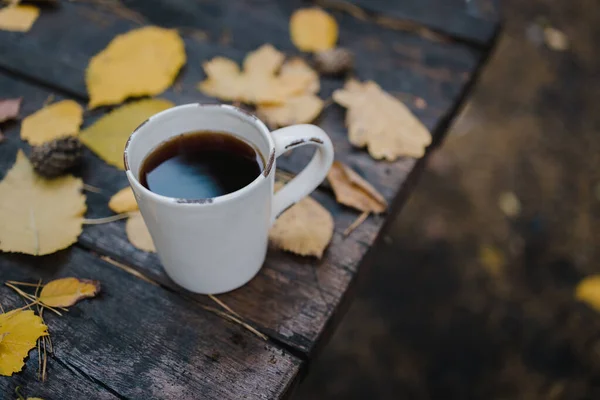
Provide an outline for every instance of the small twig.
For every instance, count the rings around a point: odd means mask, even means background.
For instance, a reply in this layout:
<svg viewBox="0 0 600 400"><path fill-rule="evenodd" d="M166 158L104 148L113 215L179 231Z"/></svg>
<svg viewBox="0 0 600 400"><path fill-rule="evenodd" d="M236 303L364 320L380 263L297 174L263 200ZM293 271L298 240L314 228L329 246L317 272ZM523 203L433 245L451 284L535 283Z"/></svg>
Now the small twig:
<svg viewBox="0 0 600 400"><path fill-rule="evenodd" d="M146 276L133 268L119 262L107 256L101 256L101 259L126 272L155 286L161 286L157 282Z"/></svg>
<svg viewBox="0 0 600 400"><path fill-rule="evenodd" d="M96 187L92 185L86 184L84 182L83 187L83 189L90 192L97 193L101 193L102 191L101 189Z"/></svg>
<svg viewBox="0 0 600 400"><path fill-rule="evenodd" d="M120 220L125 219L129 217L129 213L123 213L119 214L107 217L91 219L84 219L82 223L82 224L87 225L95 225L104 224Z"/></svg>
<svg viewBox="0 0 600 400"><path fill-rule="evenodd" d="M240 325L246 329L253 333L260 338L266 341L268 338L266 335L260 332L253 327L248 324L240 319L234 316L212 307L201 304L201 307L206 310L214 313Z"/></svg>
<svg viewBox="0 0 600 400"><path fill-rule="evenodd" d="M210 298L219 305L226 310L237 317L241 319L243 318L236 312L223 302L215 296L210 294L207 296Z"/></svg>
<svg viewBox="0 0 600 400"><path fill-rule="evenodd" d="M343 232L344 237L346 237L351 234L354 230L366 220L370 213L371 212L365 211Z"/></svg>

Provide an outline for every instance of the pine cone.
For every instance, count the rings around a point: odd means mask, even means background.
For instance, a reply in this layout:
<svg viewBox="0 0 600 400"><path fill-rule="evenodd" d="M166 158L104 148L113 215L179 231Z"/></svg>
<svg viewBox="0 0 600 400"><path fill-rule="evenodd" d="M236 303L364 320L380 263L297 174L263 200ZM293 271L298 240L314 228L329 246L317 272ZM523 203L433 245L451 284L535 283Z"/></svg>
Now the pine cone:
<svg viewBox="0 0 600 400"><path fill-rule="evenodd" d="M354 56L352 52L343 48L336 48L334 49L328 50L317 53L314 55L315 67L321 73L325 75L340 75L347 72L353 68Z"/></svg>
<svg viewBox="0 0 600 400"><path fill-rule="evenodd" d="M82 157L82 146L77 137L71 136L65 136L32 148L30 156L30 160L36 172L40 175L46 178L54 178L63 174L69 169L79 164Z"/></svg>

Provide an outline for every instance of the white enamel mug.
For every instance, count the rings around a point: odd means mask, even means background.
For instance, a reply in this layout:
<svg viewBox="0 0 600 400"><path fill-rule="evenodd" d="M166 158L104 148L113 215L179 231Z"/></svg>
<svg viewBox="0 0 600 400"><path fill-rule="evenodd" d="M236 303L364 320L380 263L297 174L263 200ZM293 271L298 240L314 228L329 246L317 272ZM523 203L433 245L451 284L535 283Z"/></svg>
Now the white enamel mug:
<svg viewBox="0 0 600 400"><path fill-rule="evenodd" d="M215 294L230 291L244 285L256 275L264 262L267 250L269 229L279 214L314 190L325 178L333 162L334 152L330 139L322 129L313 125L296 125L271 132L258 118L236 107L225 105L188 104L168 109L153 116L139 126L131 135L125 147L124 160L127 176L164 268L173 281L190 291L205 294ZM146 156L162 143L177 135L204 130L229 133L251 144L260 152L265 163L263 173L242 189L219 197L195 200L166 197L152 192L139 183L139 171ZM277 193L273 194L277 157L291 149L305 145L315 146L317 151L305 169Z"/></svg>

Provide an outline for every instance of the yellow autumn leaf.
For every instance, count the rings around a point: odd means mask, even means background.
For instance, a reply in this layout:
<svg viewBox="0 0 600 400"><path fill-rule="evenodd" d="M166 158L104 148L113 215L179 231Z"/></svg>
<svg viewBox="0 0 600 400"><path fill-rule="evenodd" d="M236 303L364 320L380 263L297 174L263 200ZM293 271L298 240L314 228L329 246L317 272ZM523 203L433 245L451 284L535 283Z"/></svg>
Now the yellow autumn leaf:
<svg viewBox="0 0 600 400"><path fill-rule="evenodd" d="M151 236L140 212L133 212L128 219L126 223L126 232L128 239L132 244L132 245L141 250L148 252L156 252Z"/></svg>
<svg viewBox="0 0 600 400"><path fill-rule="evenodd" d="M119 214L128 212L138 210L138 205L132 190L131 187L126 187L115 194L111 198L108 205L110 209L114 212Z"/></svg>
<svg viewBox="0 0 600 400"><path fill-rule="evenodd" d="M123 158L123 154L126 143L132 132L143 122L153 115L174 106L171 101L160 99L146 99L124 105L116 109L99 119L93 124L87 128L81 131L79 137L82 143L88 147L101 158L108 163L120 169L124 169Z"/></svg>
<svg viewBox="0 0 600 400"><path fill-rule="evenodd" d="M319 8L305 8L294 11L290 19L290 31L291 39L294 44L299 50L307 52L318 52L334 48L338 38L338 26L336 21L330 14Z"/></svg>
<svg viewBox="0 0 600 400"><path fill-rule="evenodd" d="M431 135L427 129L402 102L381 89L375 82L370 81L363 83L353 80L349 80L342 89L336 90L333 94L334 101L347 108L346 122L349 132L349 140L356 147L368 147L369 154L376 159L385 159L392 161L401 156L420 158L424 155L425 149L431 142Z"/></svg>
<svg viewBox="0 0 600 400"><path fill-rule="evenodd" d="M185 46L176 29L166 29L154 26L147 26L119 35L112 40L107 47L91 59L87 69L85 78L90 99L89 107L93 108L98 106L122 103L127 98L137 96L156 95L164 91L172 84L180 69L186 62Z"/></svg>
<svg viewBox="0 0 600 400"><path fill-rule="evenodd" d="M36 146L60 137L76 135L83 120L83 108L76 102L72 100L64 100L49 105L30 115L23 120L21 128L21 139L28 141L31 145Z"/></svg>
<svg viewBox="0 0 600 400"><path fill-rule="evenodd" d="M330 170L327 177L333 189L337 202L364 212L381 213L387 208L387 203L383 196L370 184L364 179L349 167L339 161L335 161Z"/></svg>
<svg viewBox="0 0 600 400"><path fill-rule="evenodd" d="M51 307L70 307L81 299L94 297L100 290L100 283L96 281L68 277L54 280L46 284L42 289L39 296L39 300L44 304Z"/></svg>
<svg viewBox="0 0 600 400"><path fill-rule="evenodd" d="M284 82L303 82L305 87L304 92L285 99L281 104L268 104L258 105L256 112L272 129L295 124L309 123L315 120L323 109L324 103L316 94L320 88L319 76L306 62L299 58L295 58L284 63L279 74L279 79Z"/></svg>
<svg viewBox="0 0 600 400"><path fill-rule="evenodd" d="M40 11L38 7L30 5L13 5L0 9L0 30L19 32L25 32L29 31L39 15Z"/></svg>
<svg viewBox="0 0 600 400"><path fill-rule="evenodd" d="M265 44L258 49L248 54L243 62L243 72L234 61L223 57L216 57L202 65L208 78L198 85L198 89L207 95L219 98L228 101L238 101L250 104L282 104L287 98L303 93L314 83L308 74L296 75L295 79L289 76L283 77L276 75L286 57L269 44Z"/></svg>
<svg viewBox="0 0 600 400"><path fill-rule="evenodd" d="M21 371L24 364L24 360L27 356L30 350L34 348L38 339L42 336L48 336L47 327L39 316L35 315L33 311L29 310L15 310L0 314L0 335L5 335L1 343L0 341L0 375L7 376L11 376L15 373Z"/></svg>
<svg viewBox="0 0 600 400"><path fill-rule="evenodd" d="M586 303L600 313L600 275L592 275L584 278L577 286L575 292L575 298L581 301Z"/></svg>
<svg viewBox="0 0 600 400"><path fill-rule="evenodd" d="M0 250L6 252L17 252L35 255L43 255L52 253L65 248L76 242L78 237L82 230L83 216L86 210L85 197L82 193L83 183L81 179L68 175L49 180L40 177L35 173L31 164L22 151L18 152L16 162L0 183L0 242Z"/></svg>
<svg viewBox="0 0 600 400"><path fill-rule="evenodd" d="M321 258L333 235L334 227L334 223L333 218L327 209L322 206L316 201L310 197L306 197L291 207L279 216L269 232L269 239L274 246L287 251L304 256L313 256ZM279 183L276 183L276 190L283 186Z"/></svg>

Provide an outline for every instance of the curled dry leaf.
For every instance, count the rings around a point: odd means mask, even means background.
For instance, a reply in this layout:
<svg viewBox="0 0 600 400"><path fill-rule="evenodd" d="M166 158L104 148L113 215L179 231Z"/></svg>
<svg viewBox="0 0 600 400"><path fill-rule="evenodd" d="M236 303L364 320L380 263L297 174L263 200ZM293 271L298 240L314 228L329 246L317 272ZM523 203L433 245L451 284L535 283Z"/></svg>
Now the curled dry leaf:
<svg viewBox="0 0 600 400"><path fill-rule="evenodd" d="M96 281L70 277L54 280L46 284L42 289L39 296L39 300L44 304L50 307L68 307L73 305L82 299L94 297L100 290L100 282Z"/></svg>
<svg viewBox="0 0 600 400"><path fill-rule="evenodd" d="M306 197L291 207L279 216L270 231L269 236L271 243L277 247L290 252L304 256L313 256L321 258L333 235L334 227L334 223L333 218L327 209L322 206L316 201L310 197ZM283 184L277 183L276 188L282 188Z"/></svg>
<svg viewBox="0 0 600 400"><path fill-rule="evenodd" d="M172 84L180 69L186 63L186 57L184 43L176 29L166 29L154 26L147 26L119 35L112 40L107 47L91 59L86 72L86 83L90 99L89 107L92 108L103 105L119 104L129 97L137 96L156 95L164 91Z"/></svg>
<svg viewBox="0 0 600 400"><path fill-rule="evenodd" d="M37 340L41 337L48 335L47 328L42 319L30 310L15 310L0 314L0 335L4 336L0 344L0 375L7 376L11 376L23 368L25 358L31 349L35 348Z"/></svg>
<svg viewBox="0 0 600 400"><path fill-rule="evenodd" d="M330 170L327 177L333 189L337 202L364 212L381 213L387 208L387 203L381 194L370 184L348 166L339 161L335 161Z"/></svg>
<svg viewBox="0 0 600 400"><path fill-rule="evenodd" d="M82 230L83 216L86 210L85 196L82 192L83 184L82 180L69 175L51 180L47 180L38 176L34 171L32 165L23 153L19 151L16 161L0 184L0 250L7 252L17 252L35 255L43 255L52 253L65 248L76 242L77 238Z"/></svg>
<svg viewBox="0 0 600 400"><path fill-rule="evenodd" d="M141 250L148 252L156 252L156 250L150 234L140 212L133 212L128 219L126 223L126 232L128 239L132 244L132 245Z"/></svg>
<svg viewBox="0 0 600 400"><path fill-rule="evenodd" d="M154 114L175 106L172 102L160 99L146 99L124 105L116 109L99 119L93 124L82 131L79 136L81 142L88 147L101 158L108 163L120 169L124 169L123 158L123 152L127 141L132 132L142 123Z"/></svg>
<svg viewBox="0 0 600 400"><path fill-rule="evenodd" d="M19 32L28 32L38 17L40 12L39 8L31 5L12 5L0 9L0 30Z"/></svg>
<svg viewBox="0 0 600 400"><path fill-rule="evenodd" d="M23 120L21 128L21 138L27 141L32 145L36 146L60 137L76 135L83 120L83 109L78 103L72 100L63 100L44 107L38 111L28 116Z"/></svg>
<svg viewBox="0 0 600 400"><path fill-rule="evenodd" d="M131 187L126 187L115 194L111 198L108 205L111 210L117 214L129 212L138 210L138 205Z"/></svg>
<svg viewBox="0 0 600 400"><path fill-rule="evenodd" d="M228 101L238 101L250 104L282 104L287 98L306 92L307 88L314 84L312 77L306 74L302 75L295 74L295 79L282 77L276 75L286 57L269 44L265 44L258 49L248 54L244 60L242 72L235 61L222 57L216 57L202 65L208 78L199 84L198 89L207 95L219 98Z"/></svg>
<svg viewBox="0 0 600 400"><path fill-rule="evenodd" d="M19 114L22 98L14 98L12 99L0 99L0 123L9 120L17 118Z"/></svg>
<svg viewBox="0 0 600 400"><path fill-rule="evenodd" d="M368 147L369 154L376 159L386 159L392 161L401 156L420 158L424 155L425 149L431 142L431 135L427 129L411 112L402 102L381 89L379 85L371 81L363 83L351 79L345 85L343 89L337 90L333 93L333 99L339 104L347 108L346 121L349 132L349 139L352 144L358 147Z"/></svg>
<svg viewBox="0 0 600 400"><path fill-rule="evenodd" d="M592 275L587 277L580 281L576 288L575 293L575 297L579 300L586 303L593 308L598 312L600 312L600 275Z"/></svg>
<svg viewBox="0 0 600 400"><path fill-rule="evenodd" d="M294 44L299 50L307 52L317 52L333 48L337 42L338 36L338 26L335 20L330 14L319 8L305 8L294 11L290 19L290 31L291 39Z"/></svg>

